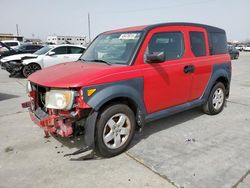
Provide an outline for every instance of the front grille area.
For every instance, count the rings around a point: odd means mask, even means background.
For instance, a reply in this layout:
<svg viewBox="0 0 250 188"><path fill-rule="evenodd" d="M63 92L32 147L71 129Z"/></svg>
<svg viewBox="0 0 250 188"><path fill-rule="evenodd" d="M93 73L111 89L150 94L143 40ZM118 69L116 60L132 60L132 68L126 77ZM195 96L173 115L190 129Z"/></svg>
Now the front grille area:
<svg viewBox="0 0 250 188"><path fill-rule="evenodd" d="M31 84L32 89L36 91L35 98L35 110L39 108L45 112L47 113L47 110L45 106L45 95L47 90L48 92L49 88L45 87L32 83Z"/></svg>

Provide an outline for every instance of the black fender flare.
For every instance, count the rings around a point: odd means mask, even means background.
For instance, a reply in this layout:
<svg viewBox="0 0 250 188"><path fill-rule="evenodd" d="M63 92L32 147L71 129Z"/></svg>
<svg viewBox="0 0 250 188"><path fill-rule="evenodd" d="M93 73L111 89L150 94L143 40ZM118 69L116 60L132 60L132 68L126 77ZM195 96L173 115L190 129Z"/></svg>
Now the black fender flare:
<svg viewBox="0 0 250 188"><path fill-rule="evenodd" d="M107 102L117 98L124 97L129 99L134 102L139 109L144 113L146 113L143 96L143 78L137 78L133 79L111 83L83 88L83 91L84 101L96 111L97 111ZM92 88L96 89L96 92L92 95L94 96L87 96L87 90Z"/></svg>
<svg viewBox="0 0 250 188"><path fill-rule="evenodd" d="M202 98L205 102L208 99L210 92L212 88L216 82L219 78L223 78L228 81L228 86L230 86L231 78L231 63L226 63L224 64L219 64L213 65L213 70L210 79L204 92Z"/></svg>
<svg viewBox="0 0 250 188"><path fill-rule="evenodd" d="M133 79L100 85L97 85L83 88L83 95L84 101L94 109L92 111L87 118L85 125L84 124L85 130L84 141L87 148L92 149L94 150L95 146L95 129L99 112L99 111L104 104L112 100L117 98L124 97L128 98L134 102L139 110L145 115L146 111L143 100L143 78L137 78ZM87 90L92 89L96 89L96 91L92 96L88 96L87 94Z"/></svg>

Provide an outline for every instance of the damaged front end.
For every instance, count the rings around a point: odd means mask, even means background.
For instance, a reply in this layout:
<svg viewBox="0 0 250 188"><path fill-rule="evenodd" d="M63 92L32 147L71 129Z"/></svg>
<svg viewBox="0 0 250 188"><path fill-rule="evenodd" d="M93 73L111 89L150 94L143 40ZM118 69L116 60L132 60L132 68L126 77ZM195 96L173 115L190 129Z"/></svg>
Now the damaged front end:
<svg viewBox="0 0 250 188"><path fill-rule="evenodd" d="M85 147L72 154L77 154L86 151L94 149L94 135L97 113L89 105L84 102L82 90L81 88L73 89L58 89L45 87L32 83L28 81L27 86L27 90L30 101L21 104L23 108L28 108L30 116L33 122L34 122L44 130L46 138L51 134L54 135L58 135L62 137L69 137L76 136L80 135L84 133L84 141Z"/></svg>
<svg viewBox="0 0 250 188"><path fill-rule="evenodd" d="M16 73L21 71L23 67L23 63L22 65L21 61L10 61L8 62L3 62L1 63L1 67L2 69L7 71L7 72L11 73L15 72Z"/></svg>

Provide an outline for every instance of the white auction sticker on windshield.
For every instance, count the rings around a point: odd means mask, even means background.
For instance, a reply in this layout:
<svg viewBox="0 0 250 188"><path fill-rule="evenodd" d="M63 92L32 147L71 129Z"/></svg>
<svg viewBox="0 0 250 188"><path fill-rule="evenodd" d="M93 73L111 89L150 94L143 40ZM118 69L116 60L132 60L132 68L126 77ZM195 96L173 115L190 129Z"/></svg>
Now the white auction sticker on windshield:
<svg viewBox="0 0 250 188"><path fill-rule="evenodd" d="M137 33L128 33L124 34L121 34L119 38L121 40L131 40L132 38L132 40L136 38L137 37Z"/></svg>

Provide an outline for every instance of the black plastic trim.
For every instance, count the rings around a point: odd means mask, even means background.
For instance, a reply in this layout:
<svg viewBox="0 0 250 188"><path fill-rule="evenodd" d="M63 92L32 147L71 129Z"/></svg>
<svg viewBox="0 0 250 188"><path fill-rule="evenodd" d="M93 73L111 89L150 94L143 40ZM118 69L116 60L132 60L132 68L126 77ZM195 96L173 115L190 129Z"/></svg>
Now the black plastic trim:
<svg viewBox="0 0 250 188"><path fill-rule="evenodd" d="M225 33L225 29L224 31L223 29L208 25L196 23L180 22L170 22L168 23L163 23L151 25L145 28L144 30L148 32L153 29L160 27L169 26L188 26L201 27L207 30L207 32L214 32Z"/></svg>
<svg viewBox="0 0 250 188"><path fill-rule="evenodd" d="M83 93L84 101L93 108L97 111L107 102L116 98L124 97L128 98L133 101L136 105L143 113L144 114L146 114L146 108L145 108L143 95L144 91L144 80L142 77L138 78L137 78L126 80L103 84L95 85L83 88ZM89 96L87 96L87 90L90 89L96 89L96 91L93 95Z"/></svg>

